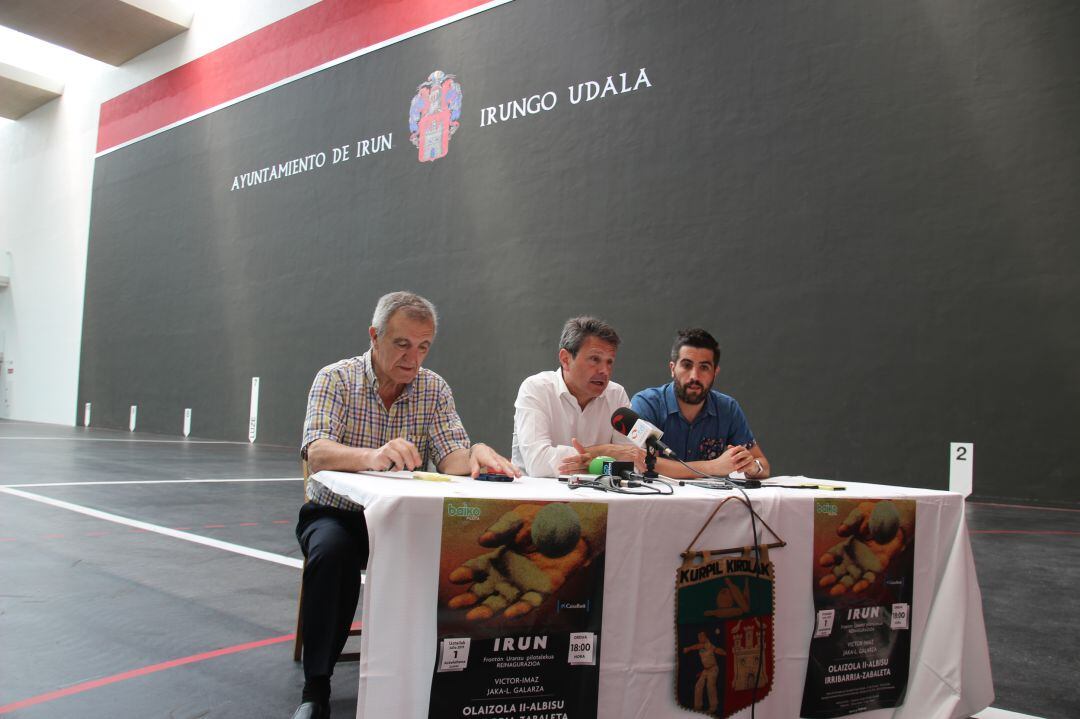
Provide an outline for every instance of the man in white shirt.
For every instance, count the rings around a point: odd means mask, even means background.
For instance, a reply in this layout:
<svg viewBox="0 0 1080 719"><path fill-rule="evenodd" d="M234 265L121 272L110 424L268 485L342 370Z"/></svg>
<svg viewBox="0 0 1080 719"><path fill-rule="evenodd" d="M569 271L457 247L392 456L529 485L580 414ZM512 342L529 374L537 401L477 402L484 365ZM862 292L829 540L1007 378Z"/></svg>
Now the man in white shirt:
<svg viewBox="0 0 1080 719"><path fill-rule="evenodd" d="M627 394L621 385L610 380L620 339L613 327L599 319L585 316L569 319L562 330L558 355L560 366L558 370L541 372L522 381L516 401L512 453L512 462L530 476L549 477L584 472L592 458L605 455L643 465L644 451L632 445L626 437L612 428L610 417L617 408L630 406Z"/></svg>

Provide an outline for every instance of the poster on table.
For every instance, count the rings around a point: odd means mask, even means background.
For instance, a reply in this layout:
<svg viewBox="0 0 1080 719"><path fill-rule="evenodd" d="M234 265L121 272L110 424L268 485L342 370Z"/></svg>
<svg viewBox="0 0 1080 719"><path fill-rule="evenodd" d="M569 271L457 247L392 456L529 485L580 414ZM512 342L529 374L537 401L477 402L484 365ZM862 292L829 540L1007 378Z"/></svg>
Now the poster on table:
<svg viewBox="0 0 1080 719"><path fill-rule="evenodd" d="M597 715L607 504L590 502L531 502L456 498L444 500L437 613L437 652L429 704L429 718L496 717L503 719L585 719Z"/></svg>
<svg viewBox="0 0 1080 719"><path fill-rule="evenodd" d="M801 713L806 719L824 719L903 704L909 671L916 502L912 500L878 499L815 500L813 566L816 619L810 650Z"/></svg>

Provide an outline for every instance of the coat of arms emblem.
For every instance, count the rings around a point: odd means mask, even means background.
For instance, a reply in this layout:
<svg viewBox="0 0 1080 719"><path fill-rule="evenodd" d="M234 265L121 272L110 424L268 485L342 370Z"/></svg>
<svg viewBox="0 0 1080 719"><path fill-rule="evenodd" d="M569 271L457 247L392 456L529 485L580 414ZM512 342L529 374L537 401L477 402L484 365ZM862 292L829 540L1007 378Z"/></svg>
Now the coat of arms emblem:
<svg viewBox="0 0 1080 719"><path fill-rule="evenodd" d="M462 90L455 76L436 70L430 74L427 80L419 85L410 105L409 118L410 140L418 149L418 161L423 162L433 161L447 155L450 138L460 126L459 119L461 110Z"/></svg>

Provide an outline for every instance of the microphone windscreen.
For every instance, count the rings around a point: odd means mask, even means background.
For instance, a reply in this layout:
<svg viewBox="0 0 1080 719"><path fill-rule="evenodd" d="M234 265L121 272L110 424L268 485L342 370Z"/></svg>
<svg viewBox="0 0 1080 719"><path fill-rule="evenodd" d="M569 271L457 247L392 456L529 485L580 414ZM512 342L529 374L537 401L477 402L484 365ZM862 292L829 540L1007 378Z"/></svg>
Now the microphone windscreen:
<svg viewBox="0 0 1080 719"><path fill-rule="evenodd" d="M640 418L638 414L628 407L615 409L611 417L611 423L613 427L623 435L628 435L634 425Z"/></svg>
<svg viewBox="0 0 1080 719"><path fill-rule="evenodd" d="M605 474L604 467L604 462L613 462L615 461L613 457L600 455L594 458L590 461L588 468L588 473L591 474L598 475Z"/></svg>

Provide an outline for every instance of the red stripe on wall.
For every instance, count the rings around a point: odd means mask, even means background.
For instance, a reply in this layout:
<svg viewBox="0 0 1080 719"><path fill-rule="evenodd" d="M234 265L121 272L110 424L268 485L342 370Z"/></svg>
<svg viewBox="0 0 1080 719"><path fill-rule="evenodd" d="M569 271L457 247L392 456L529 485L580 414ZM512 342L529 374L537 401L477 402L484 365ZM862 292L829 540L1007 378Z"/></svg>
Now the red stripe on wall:
<svg viewBox="0 0 1080 719"><path fill-rule="evenodd" d="M323 0L171 71L102 104L100 115L97 152L102 152L346 55L485 4L488 0L410 0L406 2L372 2L368 0Z"/></svg>

